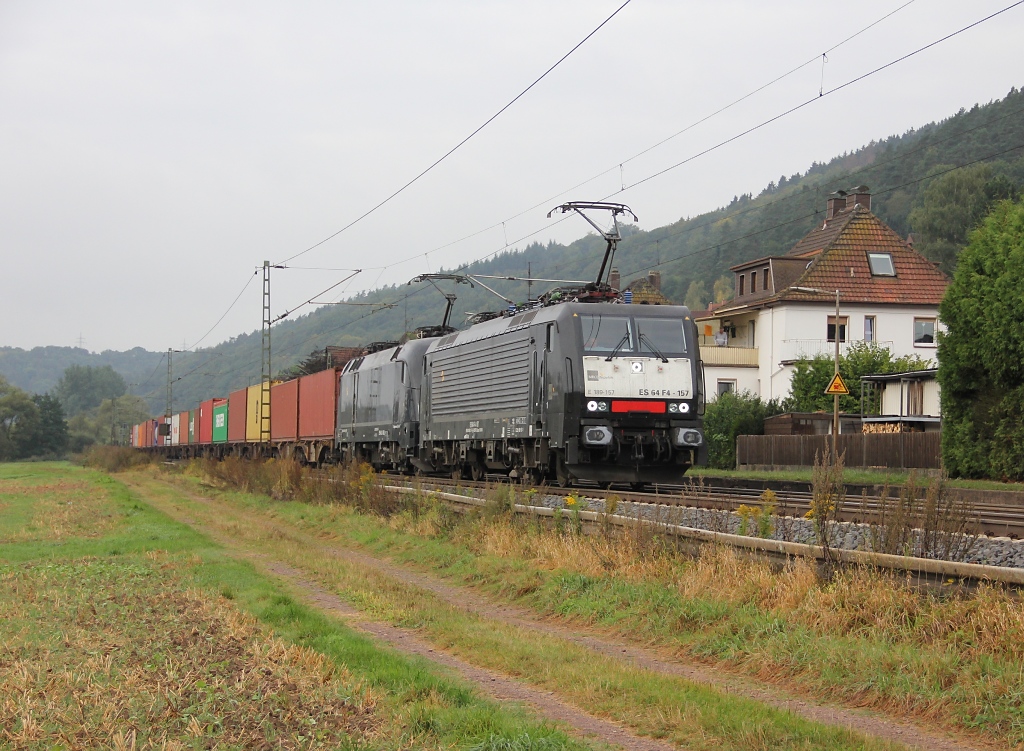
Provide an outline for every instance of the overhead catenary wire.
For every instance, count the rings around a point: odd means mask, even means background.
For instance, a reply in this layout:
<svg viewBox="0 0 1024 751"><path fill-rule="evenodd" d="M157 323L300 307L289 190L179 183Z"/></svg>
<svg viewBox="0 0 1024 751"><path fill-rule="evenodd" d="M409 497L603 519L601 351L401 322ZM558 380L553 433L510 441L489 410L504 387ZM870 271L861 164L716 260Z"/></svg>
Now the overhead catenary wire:
<svg viewBox="0 0 1024 751"><path fill-rule="evenodd" d="M623 165L627 164L721 114L817 61L822 55L834 51L915 2L910 0L901 5L820 53L784 73L761 85L670 135L588 178L502 220L457 239L423 252L415 254L390 265L400 265L427 255L453 246L505 225L509 222L539 208L544 207L561 196L578 189L617 169L621 170ZM505 234L505 247L511 246Z"/></svg>
<svg viewBox="0 0 1024 751"><path fill-rule="evenodd" d="M818 96L806 101L775 116L719 143L709 148L682 161L660 170L614 192L604 198L609 198L620 193L654 179L695 159L701 156L717 149L763 127L784 117L794 112L823 97L842 90L851 85L889 68L903 61L954 37L964 32L996 17L1024 3L1024 0L1020 0L1012 4L983 18L957 30L915 50L850 80L825 92ZM457 268L461 270L480 262L484 261L518 243L544 231L550 229L551 225L549 224L544 227L539 228L532 232L526 233L516 240L512 241L511 243L506 240L505 244L500 248L490 253L478 258L466 262L462 264ZM910 3L907 3L879 19L839 44L842 44L870 28L904 7ZM440 246L439 248L412 256L409 258L416 258L430 253L441 248L449 246L455 242L462 242L459 240L444 246ZM292 259L302 254L301 253L291 257ZM474 235L479 234L487 230L482 230ZM399 298L400 303L405 297ZM611 19L611 15L605 22ZM209 335L209 331L203 338ZM625 4L619 8L620 11ZM840 45L835 45L832 49ZM597 28L591 35L597 31ZM402 261L398 263L403 263L406 261ZM306 249L311 251L312 248ZM813 59L817 60L817 56Z"/></svg>
<svg viewBox="0 0 1024 751"><path fill-rule="evenodd" d="M512 106L545 78L608 23L632 1L626 0L619 7L564 55L517 95L483 123L438 159L380 202L326 238L280 262L286 263L307 253L341 234L375 212L417 182L470 140Z"/></svg>

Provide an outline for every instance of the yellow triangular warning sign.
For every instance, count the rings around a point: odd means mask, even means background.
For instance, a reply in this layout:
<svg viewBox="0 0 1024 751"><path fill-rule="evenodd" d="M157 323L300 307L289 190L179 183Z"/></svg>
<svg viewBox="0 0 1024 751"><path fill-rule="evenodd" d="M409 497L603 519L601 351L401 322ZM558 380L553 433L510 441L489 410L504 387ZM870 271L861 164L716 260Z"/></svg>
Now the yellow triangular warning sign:
<svg viewBox="0 0 1024 751"><path fill-rule="evenodd" d="M825 395L849 395L850 392L840 375L841 374L836 373L825 390Z"/></svg>

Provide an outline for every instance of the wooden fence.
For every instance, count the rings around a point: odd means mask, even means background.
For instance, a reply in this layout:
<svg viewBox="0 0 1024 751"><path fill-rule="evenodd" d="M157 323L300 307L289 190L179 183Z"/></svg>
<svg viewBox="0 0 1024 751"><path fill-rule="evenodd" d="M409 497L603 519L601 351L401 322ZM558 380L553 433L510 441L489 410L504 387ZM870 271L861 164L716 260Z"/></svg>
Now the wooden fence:
<svg viewBox="0 0 1024 751"><path fill-rule="evenodd" d="M917 433L874 434L841 434L838 438L838 451L845 454L845 466L862 468L879 467L898 469L920 468L925 469L937 469L941 467L940 456L941 433L937 431ZM816 453L824 453L831 438L825 435L739 435L736 446L737 468L799 466L813 466Z"/></svg>

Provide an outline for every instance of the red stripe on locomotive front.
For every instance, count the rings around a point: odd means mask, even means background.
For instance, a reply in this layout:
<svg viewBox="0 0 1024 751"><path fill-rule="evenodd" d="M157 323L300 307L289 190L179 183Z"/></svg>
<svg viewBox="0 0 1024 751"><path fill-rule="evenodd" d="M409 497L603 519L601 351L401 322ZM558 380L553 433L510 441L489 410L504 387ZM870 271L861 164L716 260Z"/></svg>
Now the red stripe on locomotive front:
<svg viewBox="0 0 1024 751"><path fill-rule="evenodd" d="M666 413L666 403L661 401L635 401L613 400L611 404L611 412L616 413L641 412L660 414Z"/></svg>

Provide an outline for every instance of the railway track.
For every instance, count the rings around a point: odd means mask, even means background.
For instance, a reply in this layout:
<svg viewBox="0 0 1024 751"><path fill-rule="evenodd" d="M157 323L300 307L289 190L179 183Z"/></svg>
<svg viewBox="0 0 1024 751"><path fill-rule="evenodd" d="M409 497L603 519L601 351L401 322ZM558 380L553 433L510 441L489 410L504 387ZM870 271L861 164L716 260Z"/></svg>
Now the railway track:
<svg viewBox="0 0 1024 751"><path fill-rule="evenodd" d="M723 487L699 483L689 483L684 485L658 486L650 490L637 491L626 485L604 488L583 484L576 487L540 486L545 494L563 496L574 494L590 498L607 499L613 496L622 501L640 504L656 504L735 511L741 506L760 507L764 504L761 498L762 490L743 488ZM1024 536L1024 506L990 503L974 503L969 506L970 518L976 520L980 534L990 537L1008 537L1016 540ZM417 485L455 493L462 489L475 489L484 490L509 481L507 477L499 475L488 475L486 480L479 481L421 477L412 482L406 479L388 475L388 483ZM858 495L848 496L839 516L840 522L869 523L876 520L885 503L880 496ZM806 491L776 490L776 515L802 517L810 509L811 493Z"/></svg>

